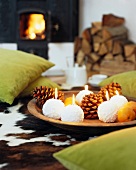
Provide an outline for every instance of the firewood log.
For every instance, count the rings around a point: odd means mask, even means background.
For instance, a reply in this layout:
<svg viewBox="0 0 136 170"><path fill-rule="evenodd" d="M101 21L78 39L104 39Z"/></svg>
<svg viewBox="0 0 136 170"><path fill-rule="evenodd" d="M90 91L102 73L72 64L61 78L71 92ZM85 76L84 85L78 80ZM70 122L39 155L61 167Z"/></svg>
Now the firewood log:
<svg viewBox="0 0 136 170"><path fill-rule="evenodd" d="M90 72L92 69L92 63L88 62L86 64L86 69L87 73L91 73Z"/></svg>
<svg viewBox="0 0 136 170"><path fill-rule="evenodd" d="M91 28L86 28L82 33L82 38L85 39L90 43L91 43Z"/></svg>
<svg viewBox="0 0 136 170"><path fill-rule="evenodd" d="M85 60L85 55L83 51L82 50L78 50L80 51L78 52L76 57L76 61L79 65L80 66L84 64Z"/></svg>
<svg viewBox="0 0 136 170"><path fill-rule="evenodd" d="M117 54L114 58L114 59L118 64L121 63L121 65L123 61L124 63L124 58L120 53L118 56Z"/></svg>
<svg viewBox="0 0 136 170"><path fill-rule="evenodd" d="M112 14L105 14L107 15L103 15L102 20L102 26L114 27L119 26L124 24L125 20L125 18L116 16Z"/></svg>
<svg viewBox="0 0 136 170"><path fill-rule="evenodd" d="M100 47L100 43L94 42L93 44L93 48L94 52L98 52Z"/></svg>
<svg viewBox="0 0 136 170"><path fill-rule="evenodd" d="M87 57L90 57L93 64L94 63L95 63L99 60L100 56L95 53L89 53L91 54Z"/></svg>
<svg viewBox="0 0 136 170"><path fill-rule="evenodd" d="M92 22L92 27L95 27L99 29L100 30L102 26L102 22L98 22L100 21L96 22Z"/></svg>
<svg viewBox="0 0 136 170"><path fill-rule="evenodd" d="M113 54L112 53L108 53L104 56L104 60L113 60L114 58Z"/></svg>
<svg viewBox="0 0 136 170"><path fill-rule="evenodd" d="M82 39L82 43L81 48L85 55L89 55L92 49L91 45L86 39Z"/></svg>
<svg viewBox="0 0 136 170"><path fill-rule="evenodd" d="M128 33L128 31L126 27L125 26L111 27L104 26L102 29L102 36L104 41L105 41L114 37L123 36L127 37Z"/></svg>
<svg viewBox="0 0 136 170"><path fill-rule="evenodd" d="M102 26L102 23L100 22L93 22L92 24L91 31L91 35L94 35L101 30Z"/></svg>
<svg viewBox="0 0 136 170"><path fill-rule="evenodd" d="M125 60L130 61L131 61L131 62L136 64L136 53L134 54L133 54L126 58L128 59Z"/></svg>
<svg viewBox="0 0 136 170"><path fill-rule="evenodd" d="M105 44L107 48L108 52L111 52L113 48L113 43L112 39L110 39L106 41Z"/></svg>
<svg viewBox="0 0 136 170"><path fill-rule="evenodd" d="M136 44L128 44L124 46L124 52L126 57L128 57L134 54L136 54Z"/></svg>
<svg viewBox="0 0 136 170"><path fill-rule="evenodd" d="M97 73L100 73L100 64L96 63L92 66L92 70L95 71L97 71Z"/></svg>
<svg viewBox="0 0 136 170"><path fill-rule="evenodd" d="M103 42L103 41L102 37L98 36L99 35L95 35L91 38L93 39L93 43L99 43Z"/></svg>
<svg viewBox="0 0 136 170"><path fill-rule="evenodd" d="M98 31L96 35L100 37L102 37L102 30Z"/></svg>
<svg viewBox="0 0 136 170"><path fill-rule="evenodd" d="M106 46L105 43L102 43L100 46L98 53L100 56L103 55L105 55L108 51Z"/></svg>
<svg viewBox="0 0 136 170"><path fill-rule="evenodd" d="M76 37L74 41L74 55L76 56L78 52L81 48L82 44L82 38L78 37Z"/></svg>
<svg viewBox="0 0 136 170"><path fill-rule="evenodd" d="M113 44L112 54L114 54L112 55L122 54L123 51L119 41L115 41Z"/></svg>

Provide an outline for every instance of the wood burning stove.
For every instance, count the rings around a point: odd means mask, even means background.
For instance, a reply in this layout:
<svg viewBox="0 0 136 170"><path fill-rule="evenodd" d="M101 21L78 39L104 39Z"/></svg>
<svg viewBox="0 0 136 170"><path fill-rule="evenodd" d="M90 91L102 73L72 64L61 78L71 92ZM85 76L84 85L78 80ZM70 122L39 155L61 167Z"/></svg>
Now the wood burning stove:
<svg viewBox="0 0 136 170"><path fill-rule="evenodd" d="M0 42L5 43L10 42L17 43L17 48L20 50L36 54L48 59L48 42L73 42L74 37L78 35L78 0L66 0L64 3L64 0L15 0L11 1L11 0L5 1L0 1Z"/></svg>
<svg viewBox="0 0 136 170"><path fill-rule="evenodd" d="M18 0L17 3L17 24L18 28L16 32L17 37L17 41L18 49L24 51L35 54L39 55L47 59L48 59L48 54L47 56L48 48L48 43L50 40L50 38L51 30L49 29L51 24L50 16L50 12L48 9L44 9L45 3L47 1L40 1L44 3L37 5L38 1L33 1L33 0L25 2L21 0Z"/></svg>

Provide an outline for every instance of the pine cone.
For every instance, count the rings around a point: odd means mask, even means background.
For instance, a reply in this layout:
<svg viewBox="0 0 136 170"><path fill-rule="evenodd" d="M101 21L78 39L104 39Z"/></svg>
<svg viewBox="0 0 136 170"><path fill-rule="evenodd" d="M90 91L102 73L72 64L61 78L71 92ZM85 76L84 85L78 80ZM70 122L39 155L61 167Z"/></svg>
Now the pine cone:
<svg viewBox="0 0 136 170"><path fill-rule="evenodd" d="M32 97L36 99L36 102L39 107L42 107L43 105L48 99L55 98L55 89L53 88L49 88L45 86L39 86L41 87L36 87L32 92ZM64 101L64 93L62 91L58 91L58 95L57 99L59 99L63 101Z"/></svg>
<svg viewBox="0 0 136 170"><path fill-rule="evenodd" d="M84 118L87 119L93 119L98 118L97 111L98 106L104 101L102 95L100 94L88 94L90 95L85 95L87 96L83 97L81 104L81 107L84 113Z"/></svg>
<svg viewBox="0 0 136 170"><path fill-rule="evenodd" d="M99 95L100 93L103 97L104 101L107 100L106 95L106 90L108 92L109 98L110 98L115 95L116 95L116 91L120 94L122 94L122 90L120 84L119 83L115 83L113 82L109 84L102 88L101 89L98 93Z"/></svg>
<svg viewBox="0 0 136 170"><path fill-rule="evenodd" d="M111 83L102 88L101 89L97 94L90 94L85 96L82 100L81 105L82 110L83 108L84 114L84 118L87 119L93 119L98 118L97 111L98 107L102 102L107 100L106 95L106 91L108 92L109 98L110 98L115 95L116 95L116 89L120 95L121 93L122 95L121 87L119 83L113 83L115 82Z"/></svg>

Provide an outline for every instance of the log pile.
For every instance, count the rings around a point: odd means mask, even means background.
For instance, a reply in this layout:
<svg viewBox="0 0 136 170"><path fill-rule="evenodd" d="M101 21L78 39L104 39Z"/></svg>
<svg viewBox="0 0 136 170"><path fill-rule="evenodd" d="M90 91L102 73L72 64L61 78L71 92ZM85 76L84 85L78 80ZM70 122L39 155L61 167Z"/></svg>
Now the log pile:
<svg viewBox="0 0 136 170"><path fill-rule="evenodd" d="M101 22L93 22L90 27L85 29L82 33L81 37L76 37L74 43L74 50L75 62L76 62L80 65L86 64L87 70L87 71L94 70L99 71L99 72L104 74L111 75L118 73L135 69L136 59L136 44L129 40L128 35L128 29L124 26L125 20L124 18L116 16L112 14L106 14L108 15L103 15L102 20Z"/></svg>

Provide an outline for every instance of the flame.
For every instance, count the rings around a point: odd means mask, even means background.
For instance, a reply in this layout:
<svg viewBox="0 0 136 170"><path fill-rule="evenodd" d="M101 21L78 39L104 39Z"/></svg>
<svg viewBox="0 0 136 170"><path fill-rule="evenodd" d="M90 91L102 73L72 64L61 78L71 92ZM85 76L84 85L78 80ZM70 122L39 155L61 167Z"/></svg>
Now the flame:
<svg viewBox="0 0 136 170"><path fill-rule="evenodd" d="M72 105L76 104L75 103L75 95L73 93L72 100Z"/></svg>
<svg viewBox="0 0 136 170"><path fill-rule="evenodd" d="M106 91L106 96L107 102L109 99L109 95L107 89Z"/></svg>
<svg viewBox="0 0 136 170"><path fill-rule="evenodd" d="M44 34L43 33L45 29L45 23L44 16L41 14L30 14L29 16L28 25L28 29L26 31L26 36L27 34L28 38L33 39L35 39L37 35L41 36L42 39L46 37L42 35Z"/></svg>
<svg viewBox="0 0 136 170"><path fill-rule="evenodd" d="M59 98L58 97L58 90L59 89L55 88L55 99Z"/></svg>

